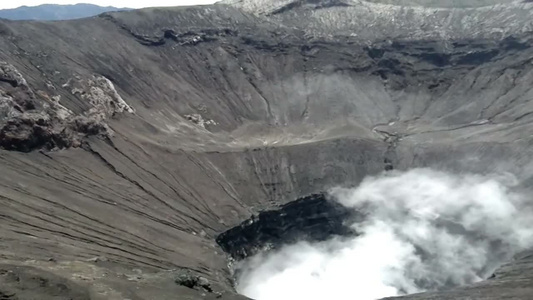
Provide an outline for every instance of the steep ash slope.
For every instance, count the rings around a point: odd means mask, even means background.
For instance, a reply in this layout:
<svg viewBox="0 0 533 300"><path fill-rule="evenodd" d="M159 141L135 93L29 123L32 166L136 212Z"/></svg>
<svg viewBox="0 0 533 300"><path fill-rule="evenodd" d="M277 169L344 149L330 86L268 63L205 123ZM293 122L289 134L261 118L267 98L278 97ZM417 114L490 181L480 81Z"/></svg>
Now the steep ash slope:
<svg viewBox="0 0 533 300"><path fill-rule="evenodd" d="M533 4L521 3L465 10L406 8L353 1L281 1L265 3L248 0L210 6L145 10L105 14L95 18L55 23L0 21L0 137L2 176L0 184L0 256L4 262L1 274L33 274L54 286L56 281L68 280L68 287L81 285L90 299L172 299L177 293L191 299L215 298L217 294L176 285L173 280L184 268L210 280L213 292L224 291L223 299L239 299L232 292L226 256L215 242L216 236L259 212L340 185L355 185L366 175L379 173L386 168L407 169L421 166L472 172L510 171L518 176L524 189L530 189L533 172L530 130L533 113L533 42L531 33ZM494 280L446 295L452 299L461 293L482 299L501 299L505 294L526 300L532 292L528 255L506 267ZM24 286L1 275L0 295L23 294ZM45 288L35 293L54 295L58 290Z"/></svg>

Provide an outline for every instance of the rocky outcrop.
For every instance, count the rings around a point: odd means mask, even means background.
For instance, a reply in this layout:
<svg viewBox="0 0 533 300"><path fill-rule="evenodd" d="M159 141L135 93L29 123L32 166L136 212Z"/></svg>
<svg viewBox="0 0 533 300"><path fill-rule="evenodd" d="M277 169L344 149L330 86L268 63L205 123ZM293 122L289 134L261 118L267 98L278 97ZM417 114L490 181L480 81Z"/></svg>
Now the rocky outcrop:
<svg viewBox="0 0 533 300"><path fill-rule="evenodd" d="M76 85L72 89L72 94L87 102L90 109L80 114L75 114L60 104L61 96L50 96L45 92L41 91L33 92L20 72L13 66L5 62L0 62L0 80L10 84L11 88L0 89L0 148L25 152L43 148L48 150L75 147L80 147L83 137L97 135L108 138L112 133L105 121L119 113L134 113L134 111L120 96L109 79L101 76L95 76L91 79L76 81Z"/></svg>
<svg viewBox="0 0 533 300"><path fill-rule="evenodd" d="M333 237L347 237L357 234L347 225L363 220L363 216L356 213L340 204L326 198L325 194L316 194L296 200L274 210L262 212L237 226L223 233L217 237L217 242L234 260L241 260L263 251L279 249L281 246L303 241L315 242L324 241Z"/></svg>
<svg viewBox="0 0 533 300"><path fill-rule="evenodd" d="M176 284L192 289L200 290L206 292L212 293L213 289L209 281L204 277L197 275L195 275L191 272L187 270L184 270L178 273L175 280Z"/></svg>
<svg viewBox="0 0 533 300"><path fill-rule="evenodd" d="M85 114L86 115L95 119L104 120L118 113L128 112L129 113L134 113L134 109L127 104L118 93L110 80L102 76L93 76L93 78L86 80L81 80L75 83L72 88L72 94L77 96L86 101L92 106Z"/></svg>

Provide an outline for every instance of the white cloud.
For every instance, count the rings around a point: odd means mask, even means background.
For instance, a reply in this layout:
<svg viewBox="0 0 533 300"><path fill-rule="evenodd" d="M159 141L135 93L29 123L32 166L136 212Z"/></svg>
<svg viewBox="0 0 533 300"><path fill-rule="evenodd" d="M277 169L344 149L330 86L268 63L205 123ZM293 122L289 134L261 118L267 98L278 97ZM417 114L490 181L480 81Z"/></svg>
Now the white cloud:
<svg viewBox="0 0 533 300"><path fill-rule="evenodd" d="M472 283L486 278L503 262L517 252L533 246L533 229L531 225L531 211L525 208L523 197L512 190L517 181L511 175L497 176L455 175L424 169L416 169L404 173L394 172L367 178L355 189L334 189L331 194L342 204L368 215L363 223L351 225L362 235L348 240L333 240L313 244L302 242L284 247L275 253L261 254L241 263L237 289L245 295L258 300L321 299L350 299L367 300Z"/></svg>
<svg viewBox="0 0 533 300"><path fill-rule="evenodd" d="M152 0L148 1L142 0L52 0L48 1L44 0L29 0L7 1L2 0L0 3L0 9L10 8L14 8L25 5L28 6L35 6L43 4L67 4L86 3L90 3L102 6L110 6L121 7L138 8L160 6L170 6L193 5L211 4L217 1L209 0Z"/></svg>

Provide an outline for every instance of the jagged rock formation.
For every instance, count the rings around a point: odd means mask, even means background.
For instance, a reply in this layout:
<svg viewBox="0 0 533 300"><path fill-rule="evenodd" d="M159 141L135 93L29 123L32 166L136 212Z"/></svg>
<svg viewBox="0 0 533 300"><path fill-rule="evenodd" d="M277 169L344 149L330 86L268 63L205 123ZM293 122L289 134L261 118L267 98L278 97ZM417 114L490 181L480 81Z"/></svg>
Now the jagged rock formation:
<svg viewBox="0 0 533 300"><path fill-rule="evenodd" d="M108 137L112 134L104 120L122 112L134 113L134 110L120 97L110 80L102 76L86 80L69 80L62 88L68 88L73 84L78 85L72 88L71 93L89 104L89 109L81 114L75 114L67 108L60 104L61 95L57 95L50 97L45 91L39 90L35 93L29 86L26 80L15 67L5 62L0 62L0 81L11 85L0 91L0 103L2 119L0 121L0 147L5 149L26 152L41 148L49 150L73 147L79 147L83 136L96 135ZM47 81L47 89L54 91L55 87Z"/></svg>
<svg viewBox="0 0 533 300"><path fill-rule="evenodd" d="M226 253L214 241L219 234L262 212L338 185L356 185L364 176L392 168L400 170L424 166L455 171L487 172L508 171L517 175L524 190L531 190L533 174L530 130L533 122L532 3L517 1L499 5L454 9L414 6L405 7L358 1L243 0L202 7L152 9L108 14L76 21L45 23L0 21L0 167L0 257L5 265L0 273L0 296L24 299L26 288L11 281L5 274L35 272L50 282L63 282L69 288L81 285L79 300L88 292L91 299L175 299L176 293L190 299L243 299L232 292ZM440 298L529 299L532 294L530 256L524 255L497 272L495 278L481 284L448 293L413 296L422 299ZM183 269L209 281L213 293L176 284L176 278Z"/></svg>
<svg viewBox="0 0 533 300"><path fill-rule="evenodd" d="M357 215L352 211L333 201L328 200L324 194L317 194L299 199L283 206L276 210L262 212L237 226L217 236L217 242L222 248L227 253L235 260L240 260L254 255L262 251L267 251L275 249L285 244L291 244L303 240L311 242L324 241L334 236L341 237L348 237L358 234L346 225L361 221L363 217Z"/></svg>

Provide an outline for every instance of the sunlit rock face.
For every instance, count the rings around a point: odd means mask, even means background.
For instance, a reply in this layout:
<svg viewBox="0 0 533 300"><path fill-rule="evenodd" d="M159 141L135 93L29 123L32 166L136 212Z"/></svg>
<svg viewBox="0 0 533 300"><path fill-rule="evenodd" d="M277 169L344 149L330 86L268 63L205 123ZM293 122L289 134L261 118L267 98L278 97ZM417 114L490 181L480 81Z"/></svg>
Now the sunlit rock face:
<svg viewBox="0 0 533 300"><path fill-rule="evenodd" d="M426 167L455 174L468 173L480 175L510 173L517 178L513 189L528 196L532 181L531 121L533 116L532 27L533 4L519 1L488 6L480 2L459 9L412 1L404 6L358 1L262 1L242 0L201 7L163 8L104 14L93 18L64 22L22 22L0 21L0 182L1 295L47 299L58 293L73 297L55 284L77 287L95 299L175 299L176 294L193 299L213 298L242 299L235 291L228 260L232 253L217 244L217 237L256 215L281 208L287 203L339 187L356 188L367 176ZM525 300L532 294L527 254L495 271L496 277L469 289L456 289L440 294L419 294L418 298L502 297L509 294ZM14 278L35 273L49 283L33 292ZM324 228L346 238L343 227L334 222ZM250 249L263 248L266 244L259 243Z"/></svg>

